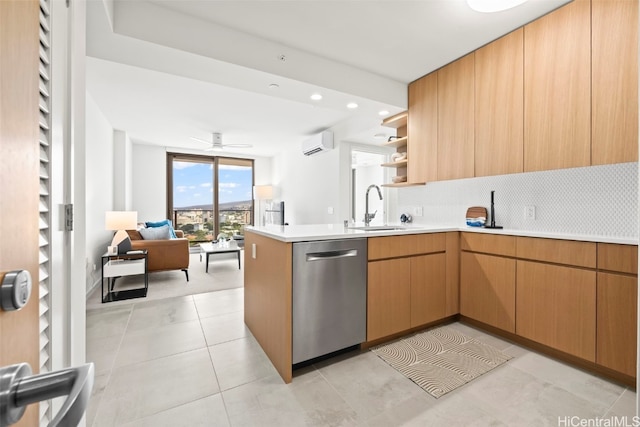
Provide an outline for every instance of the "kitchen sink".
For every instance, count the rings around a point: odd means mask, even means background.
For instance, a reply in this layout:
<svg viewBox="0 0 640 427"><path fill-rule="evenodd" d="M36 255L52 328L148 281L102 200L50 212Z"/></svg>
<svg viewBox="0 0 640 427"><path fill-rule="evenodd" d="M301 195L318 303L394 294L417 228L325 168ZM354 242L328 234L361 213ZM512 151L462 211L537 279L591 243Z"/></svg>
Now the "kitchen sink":
<svg viewBox="0 0 640 427"><path fill-rule="evenodd" d="M403 230L407 229L407 227L399 226L383 225L379 225L381 226L355 226L347 227L350 229L368 231L384 231L399 230Z"/></svg>

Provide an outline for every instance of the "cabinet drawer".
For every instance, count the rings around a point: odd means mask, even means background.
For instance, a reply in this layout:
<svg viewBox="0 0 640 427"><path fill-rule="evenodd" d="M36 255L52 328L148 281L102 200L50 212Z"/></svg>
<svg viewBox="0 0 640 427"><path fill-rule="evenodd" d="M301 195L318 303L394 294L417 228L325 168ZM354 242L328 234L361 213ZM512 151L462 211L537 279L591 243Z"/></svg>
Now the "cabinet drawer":
<svg viewBox="0 0 640 427"><path fill-rule="evenodd" d="M507 256L516 256L516 238L513 236L507 236L473 233L462 233L461 246L462 250L475 252L479 252Z"/></svg>
<svg viewBox="0 0 640 427"><path fill-rule="evenodd" d="M401 257L439 252L444 252L446 249L446 242L445 233L436 233L434 234L422 234L382 237L374 237L368 239L368 259L370 260Z"/></svg>
<svg viewBox="0 0 640 427"><path fill-rule="evenodd" d="M538 238L517 237L516 244L516 256L519 258L563 264L591 268L596 268L596 243Z"/></svg>
<svg viewBox="0 0 640 427"><path fill-rule="evenodd" d="M638 247L634 245L622 245L616 244L598 243L597 265L598 269L634 274L638 274Z"/></svg>
<svg viewBox="0 0 640 427"><path fill-rule="evenodd" d="M131 275L144 274L145 272L145 259L136 259L134 260L112 260L106 263L103 267L103 273L104 277L114 277Z"/></svg>

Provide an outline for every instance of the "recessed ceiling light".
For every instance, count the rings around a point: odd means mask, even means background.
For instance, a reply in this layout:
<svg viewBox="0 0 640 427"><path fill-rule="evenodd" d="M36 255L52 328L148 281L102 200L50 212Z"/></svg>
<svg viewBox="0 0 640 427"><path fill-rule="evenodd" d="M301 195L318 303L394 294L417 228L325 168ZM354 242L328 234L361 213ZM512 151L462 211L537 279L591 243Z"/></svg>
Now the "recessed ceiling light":
<svg viewBox="0 0 640 427"><path fill-rule="evenodd" d="M273 84L269 84L268 88L271 89L275 89L279 88L279 85L275 83L271 83Z"/></svg>
<svg viewBox="0 0 640 427"><path fill-rule="evenodd" d="M354 102L351 102L347 104L347 108L352 109L358 108L358 104Z"/></svg>
<svg viewBox="0 0 640 427"><path fill-rule="evenodd" d="M378 133L374 135L374 138L377 139L385 139L387 138L386 134L382 133Z"/></svg>
<svg viewBox="0 0 640 427"><path fill-rule="evenodd" d="M380 116L384 116L389 114L389 111L385 110L382 110L378 113Z"/></svg>
<svg viewBox="0 0 640 427"><path fill-rule="evenodd" d="M528 0L466 0L470 8L478 12L487 13L497 12L509 9L517 6L526 2Z"/></svg>
<svg viewBox="0 0 640 427"><path fill-rule="evenodd" d="M321 94L315 93L311 95L310 98L315 101L321 100L323 98Z"/></svg>

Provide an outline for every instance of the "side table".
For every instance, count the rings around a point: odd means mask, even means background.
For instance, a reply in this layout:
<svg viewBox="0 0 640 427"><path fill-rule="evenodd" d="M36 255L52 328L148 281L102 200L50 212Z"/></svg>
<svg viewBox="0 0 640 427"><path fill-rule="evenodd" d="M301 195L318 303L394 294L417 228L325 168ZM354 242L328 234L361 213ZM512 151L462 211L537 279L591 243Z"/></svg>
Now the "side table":
<svg viewBox="0 0 640 427"><path fill-rule="evenodd" d="M148 288L148 254L145 249L142 253L128 254L110 255L106 253L102 255L102 276L101 281L102 303L142 297L146 297ZM114 291L115 282L118 277L144 274L144 287L129 289L118 291ZM107 286L105 295L105 278Z"/></svg>

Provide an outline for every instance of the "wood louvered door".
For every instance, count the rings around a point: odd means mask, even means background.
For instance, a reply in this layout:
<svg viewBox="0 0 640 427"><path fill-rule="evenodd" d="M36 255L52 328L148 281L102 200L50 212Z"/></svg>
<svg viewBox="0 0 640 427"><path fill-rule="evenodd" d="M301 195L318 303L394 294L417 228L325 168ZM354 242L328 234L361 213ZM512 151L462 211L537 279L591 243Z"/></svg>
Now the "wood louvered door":
<svg viewBox="0 0 640 427"><path fill-rule="evenodd" d="M40 365L39 348L39 303L38 299L39 257L39 169L40 162L39 145L39 95L39 18L40 8L38 0L1 0L0 5L0 206L0 280L10 270L25 269L30 272L34 284L31 297L25 307L18 311L0 311L0 367L23 362L29 363L33 371L37 372ZM31 405L16 426L36 426L39 422L38 405Z"/></svg>

